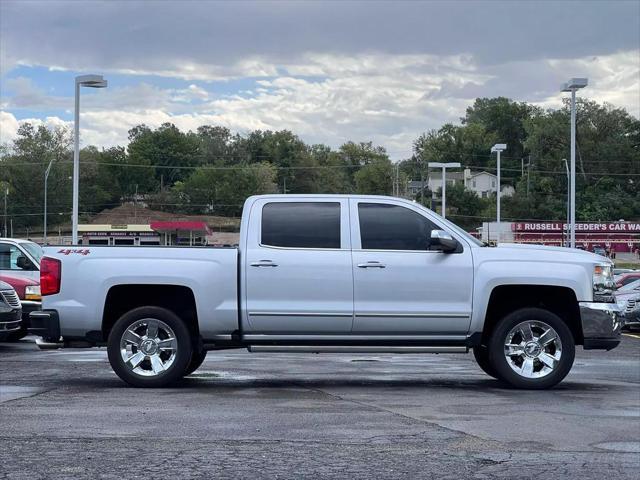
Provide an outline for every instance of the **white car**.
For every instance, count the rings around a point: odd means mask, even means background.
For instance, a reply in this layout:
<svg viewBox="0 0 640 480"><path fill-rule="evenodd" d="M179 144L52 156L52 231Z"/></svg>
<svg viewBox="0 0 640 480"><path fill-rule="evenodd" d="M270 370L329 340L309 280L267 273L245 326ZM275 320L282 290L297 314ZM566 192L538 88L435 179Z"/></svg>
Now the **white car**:
<svg viewBox="0 0 640 480"><path fill-rule="evenodd" d="M47 247L41 265L41 289L44 311L31 313L32 332L44 337L39 346L47 348L107 345L111 367L125 381L135 386L160 387L196 370L209 350L240 348L261 352L465 353L472 349L481 368L489 374L519 388L548 388L560 382L572 367L576 344L588 349L613 349L620 341L619 307L613 299L612 261L588 252L556 247L513 245L487 247L460 228L417 203L393 197L340 195L270 195L250 197L244 205L239 248L113 247Z"/></svg>
<svg viewBox="0 0 640 480"><path fill-rule="evenodd" d="M11 277L27 278L38 281L40 276L39 271L39 266L43 251L40 245L31 241L11 238L0 238L0 275L4 274Z"/></svg>

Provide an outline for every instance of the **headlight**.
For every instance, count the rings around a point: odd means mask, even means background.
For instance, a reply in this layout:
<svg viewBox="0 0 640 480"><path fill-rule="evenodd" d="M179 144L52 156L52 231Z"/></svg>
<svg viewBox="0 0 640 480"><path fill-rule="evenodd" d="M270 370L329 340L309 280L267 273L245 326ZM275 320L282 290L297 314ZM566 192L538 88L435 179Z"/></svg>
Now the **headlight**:
<svg viewBox="0 0 640 480"><path fill-rule="evenodd" d="M25 291L25 300L41 300L41 295L40 286L38 285L35 285L31 286L26 286Z"/></svg>
<svg viewBox="0 0 640 480"><path fill-rule="evenodd" d="M594 301L609 302L614 301L613 294L615 287L615 283L613 279L613 266L610 264L599 264L594 266L593 279L593 289Z"/></svg>

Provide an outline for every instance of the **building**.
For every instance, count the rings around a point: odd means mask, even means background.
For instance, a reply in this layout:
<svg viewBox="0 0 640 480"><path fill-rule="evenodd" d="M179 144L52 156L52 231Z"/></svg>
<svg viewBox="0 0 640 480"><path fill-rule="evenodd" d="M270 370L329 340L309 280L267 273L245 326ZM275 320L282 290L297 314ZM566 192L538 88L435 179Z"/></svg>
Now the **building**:
<svg viewBox="0 0 640 480"><path fill-rule="evenodd" d="M156 221L149 224L84 224L78 226L81 245L103 245L112 246L127 245L131 246L184 245L188 246L207 245L207 238L212 232L206 222L198 221Z"/></svg>
<svg viewBox="0 0 640 480"><path fill-rule="evenodd" d="M428 189L432 192L433 198L439 197L437 192L441 189L443 184L442 179L442 170L430 170L427 183ZM464 179L465 172L455 171L450 170L446 172L447 187L462 183L464 184Z"/></svg>
<svg viewBox="0 0 640 480"><path fill-rule="evenodd" d="M497 176L491 173L484 171L472 174L470 169L466 169L462 172L458 171L448 171L446 175L447 182L447 186L452 186L462 183L469 190L473 192L480 198L487 198L497 192ZM428 179L424 184L428 190L432 191L432 200L438 200L438 190L442 188L442 172L439 170L431 170L428 175ZM414 180L408 182L407 191L410 196L414 197L420 193L423 182ZM515 193L515 189L510 185L502 185L501 191L503 196L510 196Z"/></svg>
<svg viewBox="0 0 640 480"><path fill-rule="evenodd" d="M152 230L149 224L120 224L116 225L102 224L79 224L78 231L81 245L105 245L110 246L127 245L134 246L160 245L160 237L158 233Z"/></svg>

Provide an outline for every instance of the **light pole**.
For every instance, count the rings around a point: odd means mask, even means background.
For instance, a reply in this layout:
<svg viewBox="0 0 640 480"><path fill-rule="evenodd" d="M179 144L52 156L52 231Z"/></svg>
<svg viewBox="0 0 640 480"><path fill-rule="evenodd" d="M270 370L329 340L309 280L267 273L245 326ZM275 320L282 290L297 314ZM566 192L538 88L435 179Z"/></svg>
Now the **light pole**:
<svg viewBox="0 0 640 480"><path fill-rule="evenodd" d="M569 168L568 164L567 159L562 159L565 165L567 177L567 215L566 242L566 246L569 246L569 225L571 213L570 214L571 206L571 180Z"/></svg>
<svg viewBox="0 0 640 480"><path fill-rule="evenodd" d="M442 168L442 217L446 219L446 168L460 168L461 164L458 162L450 162L446 163L438 162L429 162L428 165L429 168Z"/></svg>
<svg viewBox="0 0 640 480"><path fill-rule="evenodd" d="M571 92L571 129L570 174L570 226L571 230L570 237L570 247L575 249L575 166L575 147L576 125L576 108L575 103L576 95L576 91L587 86L588 82L588 78L573 78L568 82L561 86L561 92Z"/></svg>
<svg viewBox="0 0 640 480"><path fill-rule="evenodd" d="M93 88L103 88L107 87L107 81L100 75L83 75L75 78L75 103L74 126L74 150L73 173L73 188L72 211L72 244L75 245L78 243L78 209L79 187L79 113L80 91L81 86Z"/></svg>
<svg viewBox="0 0 640 480"><path fill-rule="evenodd" d="M506 144L496 144L491 148L491 152L497 152L497 216L496 214L498 230L497 235L497 242L495 243L500 243L502 230L500 222L501 222L501 176L500 159L501 151L506 150L507 146Z"/></svg>
<svg viewBox="0 0 640 480"><path fill-rule="evenodd" d="M53 160L51 160L45 172L44 179L44 207L43 230L43 244L47 244L47 191L48 177L52 166Z"/></svg>
<svg viewBox="0 0 640 480"><path fill-rule="evenodd" d="M6 186L4 198L4 236L7 237L7 232L8 234L7 227L7 219L8 215L7 204L7 199L9 192L9 188L10 187Z"/></svg>

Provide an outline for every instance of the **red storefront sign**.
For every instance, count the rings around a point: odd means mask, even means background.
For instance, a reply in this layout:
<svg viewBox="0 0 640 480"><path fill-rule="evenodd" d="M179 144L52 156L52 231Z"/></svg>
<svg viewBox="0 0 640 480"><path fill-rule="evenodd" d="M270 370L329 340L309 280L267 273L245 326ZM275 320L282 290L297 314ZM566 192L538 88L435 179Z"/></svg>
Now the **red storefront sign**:
<svg viewBox="0 0 640 480"><path fill-rule="evenodd" d="M617 251L632 251L640 245L640 222L584 222L576 224L576 241L578 245L586 249L591 249L595 247L607 247ZM561 245L566 243L568 235L567 224L563 222L514 222L511 226L515 242L530 243L540 243L550 245Z"/></svg>

